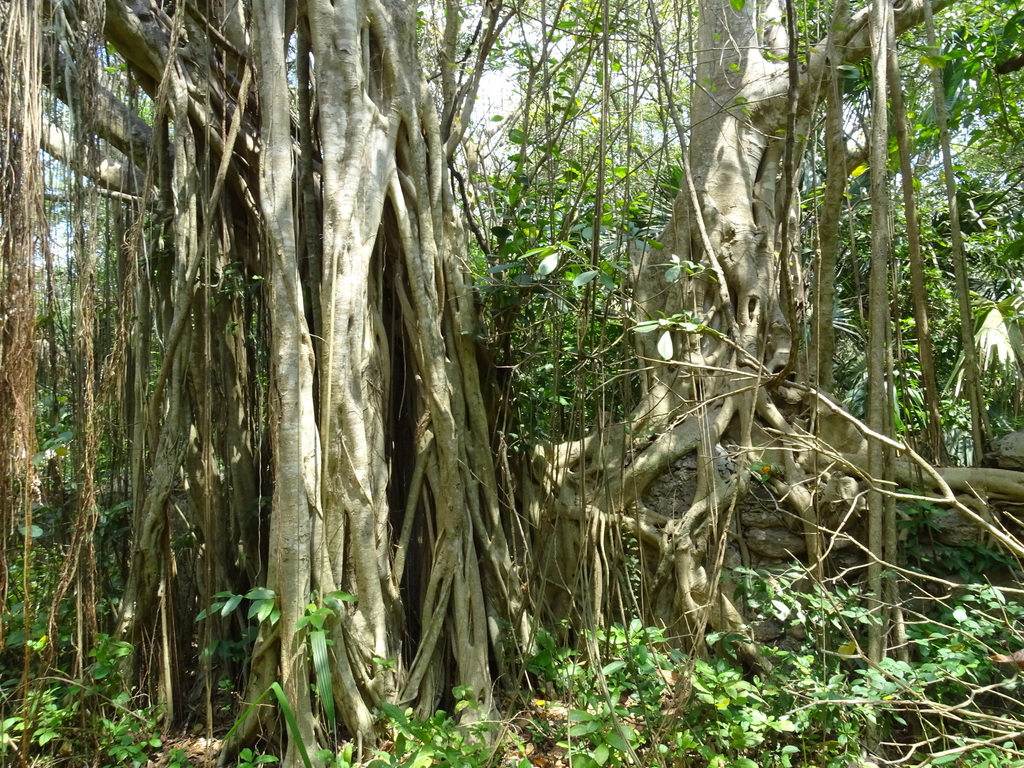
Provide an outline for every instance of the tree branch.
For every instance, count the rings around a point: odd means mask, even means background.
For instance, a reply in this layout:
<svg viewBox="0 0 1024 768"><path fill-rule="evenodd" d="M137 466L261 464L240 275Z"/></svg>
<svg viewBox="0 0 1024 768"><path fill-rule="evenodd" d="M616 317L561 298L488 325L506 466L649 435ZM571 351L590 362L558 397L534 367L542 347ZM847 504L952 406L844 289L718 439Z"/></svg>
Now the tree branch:
<svg viewBox="0 0 1024 768"><path fill-rule="evenodd" d="M811 47L807 63L803 65L800 86L801 106L806 108L817 95L819 87L836 63L852 64L861 61L871 51L867 24L870 12L870 5L844 19L836 19L832 27L834 31ZM907 0L895 8L896 36L924 22L926 0ZM770 101L787 93L790 85L787 67L783 64L774 68L765 80L757 85L761 91L757 100ZM932 5L933 12L938 12L952 5L956 0L933 0ZM832 52L839 56L840 62L829 61ZM785 120L785 111L779 110L779 117Z"/></svg>
<svg viewBox="0 0 1024 768"><path fill-rule="evenodd" d="M1019 54L999 64L995 69L996 74L1002 75L1012 73L1024 68L1024 54Z"/></svg>
<svg viewBox="0 0 1024 768"><path fill-rule="evenodd" d="M108 88L99 82L94 85L90 107L92 122L101 137L131 160L137 168L146 169L153 138L152 128L126 105ZM59 46L50 41L45 41L43 56L43 81L52 96L68 104L68 90L67 75L77 64L68 60Z"/></svg>
<svg viewBox="0 0 1024 768"><path fill-rule="evenodd" d="M75 151L75 142L71 135L52 124L46 124L41 133L40 142L43 150L53 157L65 163L104 189L132 196L141 195L145 182L144 176L135 166L110 157L101 158L94 164L86 163Z"/></svg>

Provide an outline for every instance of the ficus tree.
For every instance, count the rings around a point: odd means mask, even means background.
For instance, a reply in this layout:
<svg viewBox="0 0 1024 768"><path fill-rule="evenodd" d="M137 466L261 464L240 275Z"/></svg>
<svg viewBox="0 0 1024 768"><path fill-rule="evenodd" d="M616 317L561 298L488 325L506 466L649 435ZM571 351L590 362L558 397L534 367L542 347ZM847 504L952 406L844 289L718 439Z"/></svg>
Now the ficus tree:
<svg viewBox="0 0 1024 768"><path fill-rule="evenodd" d="M116 376L98 389L100 404L129 426L132 554L115 634L132 643L131 678L158 694L172 719L197 661L201 684L238 672L236 660L214 655L215 642L241 635L244 605L261 624L244 658L247 703L279 680L299 730L286 762L299 764L298 745L326 739L319 712L367 744L377 736L376 708L392 702L429 715L458 685L469 717L491 717L495 684L530 647L532 624L565 617L602 622L623 570L625 536L643 553L644 619L663 624L680 647L699 648L705 624L743 633L743 618L717 582L730 513L755 469L799 519L812 566L819 563L828 526L811 483L830 463L884 491L887 480L927 487L1019 552L1012 538L957 497L957 491L1021 500L1024 483L998 470L935 470L888 436L884 414L864 425L841 415L828 398L830 343L819 327L802 357L800 171L816 109L831 102L831 204L838 207L846 174L836 70L893 44L885 34L869 35L869 16L894 37L924 20L924 0L831 7L820 39L803 39L793 2L704 0L697 4L691 100L677 93L654 2L645 10L649 61L682 154L681 188L657 242L631 246L628 312L634 335L638 398L629 412L574 440L537 444L511 458L494 437L494 402L459 198L467 197L456 163L489 52L517 9L490 0L470 10L453 0L429 18L401 0L150 4L137 0L22 2L6 3L30 16L42 82L56 103L46 151L117 203L130 223L119 242L120 325L102 367ZM697 488L676 515L645 507L644 492L675 460L696 454ZM871 339L875 411L886 408L885 317ZM823 237L813 311L829 317L829 247ZM590 33L607 42L617 7L594 3ZM875 124L872 174L885 187L885 117ZM233 747L255 738L267 715L257 708L235 732ZM86 497L73 547L87 549L95 502ZM885 241L878 241L882 280L873 286L872 306L885 309ZM599 104L611 103L609 49L605 43ZM420 52L437 51L441 69L428 83ZM885 111L885 79L876 92L875 112ZM742 647L751 664L761 663L754 643ZM612 140L606 123L597 132L599 147ZM193 638L192 617L206 616ZM63 153L77 142L90 151Z"/></svg>

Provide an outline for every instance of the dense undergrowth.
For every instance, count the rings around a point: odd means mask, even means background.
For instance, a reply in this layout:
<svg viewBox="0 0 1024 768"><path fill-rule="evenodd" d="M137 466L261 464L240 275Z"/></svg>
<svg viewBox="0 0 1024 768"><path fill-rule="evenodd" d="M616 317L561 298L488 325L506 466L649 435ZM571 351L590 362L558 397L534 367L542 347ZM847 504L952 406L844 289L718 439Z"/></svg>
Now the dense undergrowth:
<svg viewBox="0 0 1024 768"><path fill-rule="evenodd" d="M683 654L674 645L671 629L644 627L639 620L575 634L566 626L538 630L533 651L497 722L464 716L476 707L468 688L452 690L453 707L423 721L391 704L378 713L384 740L379 750L362 754L338 732L322 736L333 748L301 752L311 765L424 766L663 766L733 768L885 765L1024 766L1022 682L1007 656L1020 647L1024 608L1016 590L988 584L979 568L1018 575L1011 560L985 547L946 548L941 552L914 545L901 583L907 643L877 665L869 664L860 646L876 611L857 583L838 578L817 583L801 565L774 571L736 570L725 577L762 642L759 669L744 665L734 647L747 638L710 632L700 653ZM26 638L11 631L3 659L0 752L3 764L121 766L182 766L202 762L162 732L162 707L128 695L118 662L130 651L125 643L101 635L86 669L40 674L48 657L48 638L40 631ZM268 735L260 750L244 749L235 762L245 768L278 762L280 733ZM222 697L215 734L222 736L240 713ZM273 690L283 716L281 730L297 736L289 706L279 687ZM219 740L203 741L212 759ZM199 714L190 733L204 732ZM24 679L32 679L22 699Z"/></svg>

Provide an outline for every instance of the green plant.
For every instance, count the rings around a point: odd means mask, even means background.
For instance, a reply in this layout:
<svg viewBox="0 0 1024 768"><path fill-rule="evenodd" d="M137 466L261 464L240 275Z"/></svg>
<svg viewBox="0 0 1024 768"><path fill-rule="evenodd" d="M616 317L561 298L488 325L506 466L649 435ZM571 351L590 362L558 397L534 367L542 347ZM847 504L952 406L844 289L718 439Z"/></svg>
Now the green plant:
<svg viewBox="0 0 1024 768"><path fill-rule="evenodd" d="M167 768L188 768L189 764L189 761L185 750L176 747L171 749L167 757Z"/></svg>
<svg viewBox="0 0 1024 768"><path fill-rule="evenodd" d="M255 768L258 766L265 765L279 761L278 757L266 754L257 754L249 748L245 748L239 751L237 768Z"/></svg>
<svg viewBox="0 0 1024 768"><path fill-rule="evenodd" d="M780 712L780 704L792 709L793 734L805 757L809 749L822 762L838 759L844 752L855 753L868 726L882 734L934 733L951 734L932 738L930 749L941 754L967 735L986 733L985 720L993 707L1018 720L1023 714L1019 699L1019 681L999 671L992 657L994 649L1006 653L1022 646L1024 639L1016 628L1024 622L1024 606L1007 598L1002 589L985 583L971 583L957 587L946 581L947 594L935 598L910 582L900 585L905 594L919 594L919 599L905 602L904 613L908 644L906 658L886 657L874 665L860 654L857 641L872 618L859 585L804 586L802 590L794 588L804 571L796 569L781 573L739 572L739 590L749 617L758 621L772 620L806 638L799 648L787 650L766 645L761 649L774 665L771 674L763 678L758 694L770 705L767 714ZM961 569L978 549L973 547L950 548L961 550L947 562ZM706 676L697 662L693 686L697 692ZM1003 563L1001 553L988 552L982 563ZM926 522L933 508L921 504L920 519ZM947 706L955 706L958 718L946 721ZM980 574L967 574L976 582L984 581Z"/></svg>
<svg viewBox="0 0 1024 768"><path fill-rule="evenodd" d="M576 666L574 660L577 655L575 651L558 645L553 634L547 628L538 628L535 638L536 651L526 662L527 671L549 684L552 688L552 693L560 693L570 689Z"/></svg>
<svg viewBox="0 0 1024 768"><path fill-rule="evenodd" d="M384 703L380 709L394 735L393 749L389 752L378 751L374 760L370 762L368 768L422 768L433 765L442 765L454 768L478 768L485 760L490 751L483 730L489 727L485 722L461 727L454 718L441 710L426 720L418 720L413 717L411 709L404 709L389 703ZM471 692L467 687L457 687L453 692L457 699L456 710L476 703L470 698Z"/></svg>
<svg viewBox="0 0 1024 768"><path fill-rule="evenodd" d="M353 754L354 750L353 745L350 743L344 746L338 753L328 749L322 749L317 751L314 756L330 768L351 768L353 765Z"/></svg>
<svg viewBox="0 0 1024 768"><path fill-rule="evenodd" d="M105 634L99 634L95 646L89 653L94 658L94 662L89 666L89 671L92 678L100 688L116 691L120 686L119 663L131 654L133 649L130 643L113 638Z"/></svg>
<svg viewBox="0 0 1024 768"><path fill-rule="evenodd" d="M954 577L969 583L985 583L993 572L1000 570L1010 575L1023 576L1020 565L1015 559L999 549L975 541L962 541L952 544L944 543L940 535L942 528L942 520L957 513L941 508L927 500L920 499L900 504L901 519L898 524L904 543L904 549L909 565L920 572L945 577Z"/></svg>
<svg viewBox="0 0 1024 768"><path fill-rule="evenodd" d="M108 757L112 758L109 766L131 765L136 768L147 763L152 750L160 748L163 744L162 740L156 735L157 725L151 711L137 712L118 710L119 716L98 718L101 728L99 738L101 747ZM128 694L121 694L114 703L121 706L128 703Z"/></svg>
<svg viewBox="0 0 1024 768"><path fill-rule="evenodd" d="M239 717L225 736L225 740L229 740L231 736L262 702L267 696L272 694L276 700L287 725L289 734L293 740L305 768L312 768L312 763L309 756L307 747L304 741L293 710L279 682L273 682ZM241 750L239 754L240 758L246 750ZM271 762L265 759L261 762ZM253 754L250 749L249 754Z"/></svg>

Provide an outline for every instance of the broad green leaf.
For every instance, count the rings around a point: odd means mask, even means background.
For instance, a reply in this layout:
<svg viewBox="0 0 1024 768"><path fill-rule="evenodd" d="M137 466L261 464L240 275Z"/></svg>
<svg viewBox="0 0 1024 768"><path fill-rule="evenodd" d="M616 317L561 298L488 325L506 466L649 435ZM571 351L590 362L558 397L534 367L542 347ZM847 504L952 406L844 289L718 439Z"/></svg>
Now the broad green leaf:
<svg viewBox="0 0 1024 768"><path fill-rule="evenodd" d="M267 619L273 612L276 604L275 599L262 599L254 602L250 608L247 618L251 618L255 617L260 624Z"/></svg>
<svg viewBox="0 0 1024 768"><path fill-rule="evenodd" d="M588 722L580 722L570 727L568 732L570 736L575 737L585 736L594 732L602 728L602 723L596 719Z"/></svg>
<svg viewBox="0 0 1024 768"><path fill-rule="evenodd" d="M734 10L738 11L742 10L745 6L745 0L730 0L730 3Z"/></svg>
<svg viewBox="0 0 1024 768"><path fill-rule="evenodd" d="M536 257L540 257L542 258L554 253L557 253L560 244L548 245L528 250L521 255L525 258Z"/></svg>
<svg viewBox="0 0 1024 768"><path fill-rule="evenodd" d="M41 729L36 731L36 741L39 746L44 746L58 734L52 730L44 730Z"/></svg>
<svg viewBox="0 0 1024 768"><path fill-rule="evenodd" d="M328 651L327 647L326 632L321 629L310 633L309 637L317 683L317 693L329 726L333 728L336 722L336 717Z"/></svg>
<svg viewBox="0 0 1024 768"><path fill-rule="evenodd" d="M538 273L543 276L547 276L557 269L559 261L559 254L555 252L543 259L538 266Z"/></svg>
<svg viewBox="0 0 1024 768"><path fill-rule="evenodd" d="M581 287L592 281L598 275L598 270L588 270L578 275L573 281L573 287Z"/></svg>
<svg viewBox="0 0 1024 768"><path fill-rule="evenodd" d="M329 593L325 596L325 603L333 608L340 608L340 602L357 602L358 599L354 595L342 590L336 590Z"/></svg>
<svg viewBox="0 0 1024 768"><path fill-rule="evenodd" d="M657 345L657 349L660 356L665 360L672 360L674 353L674 347L671 332L667 330L661 335Z"/></svg>
<svg viewBox="0 0 1024 768"><path fill-rule="evenodd" d="M221 615L225 617L229 615L240 604L243 597L242 595L232 595L227 602L226 602L221 610Z"/></svg>
<svg viewBox="0 0 1024 768"><path fill-rule="evenodd" d="M620 733L610 732L605 737L608 744L624 754L629 754L629 745Z"/></svg>
<svg viewBox="0 0 1024 768"><path fill-rule="evenodd" d="M610 675L626 666L626 662L620 659L611 662L602 669L603 674Z"/></svg>

